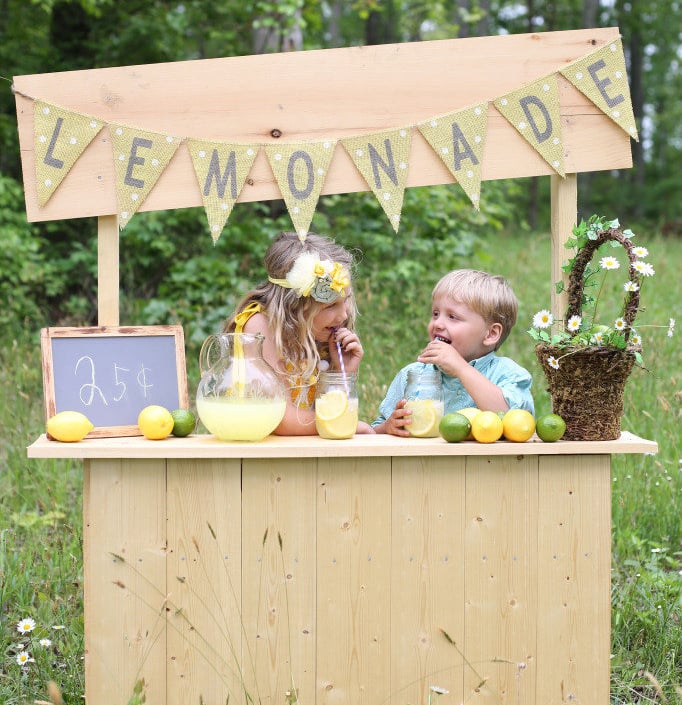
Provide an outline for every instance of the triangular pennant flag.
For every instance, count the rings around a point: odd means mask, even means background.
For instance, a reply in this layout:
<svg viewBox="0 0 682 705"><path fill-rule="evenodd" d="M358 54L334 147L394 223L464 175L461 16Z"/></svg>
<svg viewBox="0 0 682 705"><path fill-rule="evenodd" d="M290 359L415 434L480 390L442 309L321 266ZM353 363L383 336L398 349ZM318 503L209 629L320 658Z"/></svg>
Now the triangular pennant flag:
<svg viewBox="0 0 682 705"><path fill-rule="evenodd" d="M480 190L482 157L487 126L488 104L486 102L452 113L431 119L417 125L418 129L445 164L467 195L476 209L480 210Z"/></svg>
<svg viewBox="0 0 682 705"><path fill-rule="evenodd" d="M563 149L560 119L560 104L556 76L552 74L494 100L494 105L500 112L561 176L565 176L563 157Z"/></svg>
<svg viewBox="0 0 682 705"><path fill-rule="evenodd" d="M212 239L216 243L235 204L259 150L259 145L220 143L189 139L188 146L200 189Z"/></svg>
<svg viewBox="0 0 682 705"><path fill-rule="evenodd" d="M109 124L114 158L119 226L121 230L127 225L134 214L140 207L154 186L175 153L182 139L171 135L146 131L121 125Z"/></svg>
<svg viewBox="0 0 682 705"><path fill-rule="evenodd" d="M271 144L265 145L265 152L296 231L301 241L305 240L328 170L337 140L325 140L318 142Z"/></svg>
<svg viewBox="0 0 682 705"><path fill-rule="evenodd" d="M85 149L101 130L105 123L99 119L66 110L51 104L36 100L34 104L34 143L37 197L40 207L44 206Z"/></svg>
<svg viewBox="0 0 682 705"><path fill-rule="evenodd" d="M396 232L399 227L405 188L407 179L411 138L411 129L406 127L396 130L373 133L362 136L342 139L344 147L369 186L377 198Z"/></svg>
<svg viewBox="0 0 682 705"><path fill-rule="evenodd" d="M639 141L631 100L621 39L618 39L560 70L560 73L635 140Z"/></svg>

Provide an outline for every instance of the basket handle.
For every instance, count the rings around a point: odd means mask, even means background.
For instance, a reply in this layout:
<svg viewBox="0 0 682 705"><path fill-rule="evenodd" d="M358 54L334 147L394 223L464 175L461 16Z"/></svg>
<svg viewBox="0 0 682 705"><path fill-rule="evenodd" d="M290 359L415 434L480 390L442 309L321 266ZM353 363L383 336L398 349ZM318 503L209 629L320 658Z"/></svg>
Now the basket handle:
<svg viewBox="0 0 682 705"><path fill-rule="evenodd" d="M628 273L630 281L637 284L636 290L627 292L624 301L625 340L628 341L632 327L639 309L640 293L637 271L632 266L638 259L634 251L634 247L630 239L625 236L619 228L611 228L600 231L596 239L587 241L576 256L572 270L569 277L568 290L568 306L566 314L566 325L571 316L582 316L582 303L584 288L584 271L598 248L607 241L617 241L622 245L628 257L629 263Z"/></svg>

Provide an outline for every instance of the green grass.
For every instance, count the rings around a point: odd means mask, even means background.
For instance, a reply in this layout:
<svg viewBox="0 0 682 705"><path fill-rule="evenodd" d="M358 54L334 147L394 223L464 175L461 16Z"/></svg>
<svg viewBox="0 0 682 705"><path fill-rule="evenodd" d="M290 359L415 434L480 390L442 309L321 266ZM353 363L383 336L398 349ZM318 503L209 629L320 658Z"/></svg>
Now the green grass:
<svg viewBox="0 0 682 705"><path fill-rule="evenodd" d="M49 700L46 681L56 681L68 704L83 702L83 651L81 469L77 462L27 460L26 448L43 430L43 405L37 330L16 341L4 339L0 355L0 384L4 401L0 410L0 704L27 705L37 700ZM611 704L682 703L682 480L681 406L682 398L682 355L677 337L667 338L664 330L641 330L645 338L644 360L647 370L636 369L627 384L623 428L660 443L657 456L626 455L613 457L612 665ZM386 387L399 367L414 359L425 342L432 286L441 273L435 264L431 281L406 282L399 291L374 291L368 262L359 271L358 295L361 312L359 327L366 352L360 379L361 406L365 419L372 418ZM534 312L550 305L549 237L516 235L490 241L489 255L460 263L503 274L510 279L520 300L519 322L501 352L515 359L533 372L538 413L551 410L530 337L525 334ZM679 301L678 271L682 262L682 242L648 237L639 233L637 243L648 247L657 273L642 294L646 309L640 319L667 325ZM29 616L37 622L31 651L36 660L24 670L16 663L17 644L29 642L16 631L18 621ZM196 387L196 350L188 350L191 391ZM39 638L50 638L51 647L39 647Z"/></svg>

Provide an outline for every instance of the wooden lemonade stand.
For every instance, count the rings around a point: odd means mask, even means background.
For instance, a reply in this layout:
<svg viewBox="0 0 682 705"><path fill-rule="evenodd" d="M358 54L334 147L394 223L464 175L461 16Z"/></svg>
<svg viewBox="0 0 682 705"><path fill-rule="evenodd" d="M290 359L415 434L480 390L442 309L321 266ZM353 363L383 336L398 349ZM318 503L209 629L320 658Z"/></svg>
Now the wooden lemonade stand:
<svg viewBox="0 0 682 705"><path fill-rule="evenodd" d="M445 703L540 705L609 703L611 494L610 454L656 452L656 444L624 432L619 440L599 442L448 444L441 440L359 436L347 441L272 436L259 443L226 443L201 435L155 442L139 437L90 438L72 445L40 438L27 449L30 458L81 458L84 470L85 665L87 705L124 705L141 678L149 705L245 703L289 703L341 705L414 705L438 696ZM15 79L28 217L31 221L98 216L100 326L117 326L119 233L111 149L107 128L89 145L47 204L37 206L32 101L38 98L102 120L209 139L259 142L339 137L407 125L497 96L531 81L618 37L617 28L353 48L23 76ZM552 182L552 282L561 278L562 244L570 236L577 212L577 173L631 167L629 136L567 81L559 79L566 178L552 169L490 104L482 181L549 174ZM187 151L182 144L140 210L157 210L201 205L201 196ZM422 138L413 137L407 186L454 182L453 176ZM338 146L322 193L368 190L352 161ZM281 198L279 188L261 153L240 196L241 201ZM558 295L552 303L556 313L566 308ZM437 696L429 686L445 687L450 693Z"/></svg>

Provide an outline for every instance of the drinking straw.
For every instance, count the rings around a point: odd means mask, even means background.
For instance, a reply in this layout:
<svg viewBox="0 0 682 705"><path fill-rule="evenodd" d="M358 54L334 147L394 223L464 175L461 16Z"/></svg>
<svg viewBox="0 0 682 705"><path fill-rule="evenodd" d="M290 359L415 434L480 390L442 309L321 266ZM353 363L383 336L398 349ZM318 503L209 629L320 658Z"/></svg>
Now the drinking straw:
<svg viewBox="0 0 682 705"><path fill-rule="evenodd" d="M343 357L342 350L340 342L336 339L335 341L339 358L340 367L344 382L344 386L348 395L350 395L350 392L347 380L346 375ZM335 335L337 330L336 327L332 329Z"/></svg>

